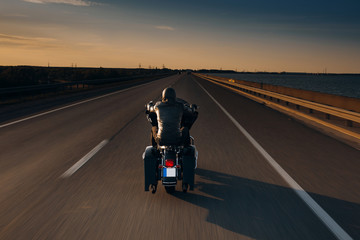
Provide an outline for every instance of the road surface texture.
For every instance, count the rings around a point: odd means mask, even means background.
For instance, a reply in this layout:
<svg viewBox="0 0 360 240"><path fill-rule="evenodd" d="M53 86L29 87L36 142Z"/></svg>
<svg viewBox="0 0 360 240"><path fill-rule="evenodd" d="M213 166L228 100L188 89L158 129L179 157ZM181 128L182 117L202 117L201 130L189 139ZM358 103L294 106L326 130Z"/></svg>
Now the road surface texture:
<svg viewBox="0 0 360 240"><path fill-rule="evenodd" d="M184 239L336 239L335 235L298 195L288 184L208 94L212 96L257 142L285 171L296 183L300 185L343 231L354 239L360 239L360 151L313 130L286 116L216 85L190 75L176 75L85 102L53 111L30 118L29 108L23 110L24 114L12 114L15 118L0 122L0 239ZM145 117L144 106L148 101L159 99L162 89L171 85L177 90L177 96L199 105L199 117L191 131L199 152L198 167L195 178L196 184L195 190L184 193L180 191L180 183L175 194L167 194L160 184L156 194L144 191L144 182L142 153L149 142L150 126ZM69 174L70 169L80 160L89 160Z"/></svg>

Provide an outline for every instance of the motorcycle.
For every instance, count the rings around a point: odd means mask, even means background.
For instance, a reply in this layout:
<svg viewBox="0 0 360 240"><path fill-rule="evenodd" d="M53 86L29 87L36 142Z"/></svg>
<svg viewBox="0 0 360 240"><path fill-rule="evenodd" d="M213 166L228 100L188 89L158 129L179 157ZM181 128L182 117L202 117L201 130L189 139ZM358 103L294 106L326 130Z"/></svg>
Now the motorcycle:
<svg viewBox="0 0 360 240"><path fill-rule="evenodd" d="M194 140L191 136L191 146L185 148L182 146L161 146L157 149L151 145L147 147L143 155L145 170L145 191L149 191L149 186L153 194L156 193L157 189L158 181L161 181L162 185L164 186L167 193L174 193L178 181L182 181L182 191L186 192L194 189L194 180L195 170L197 167L198 152L194 144Z"/></svg>
<svg viewBox="0 0 360 240"><path fill-rule="evenodd" d="M195 170L197 167L198 152L194 143L194 138L190 136L190 146L185 147L176 145L168 145L155 147L153 146L147 146L142 157L144 161L145 187L145 191L149 191L149 187L154 195L157 190L158 183L160 180L163 186L164 186L167 193L173 193L178 182L178 181L182 181L182 191L186 193L189 189L194 191L194 186ZM194 111L196 112L197 106L193 104Z"/></svg>

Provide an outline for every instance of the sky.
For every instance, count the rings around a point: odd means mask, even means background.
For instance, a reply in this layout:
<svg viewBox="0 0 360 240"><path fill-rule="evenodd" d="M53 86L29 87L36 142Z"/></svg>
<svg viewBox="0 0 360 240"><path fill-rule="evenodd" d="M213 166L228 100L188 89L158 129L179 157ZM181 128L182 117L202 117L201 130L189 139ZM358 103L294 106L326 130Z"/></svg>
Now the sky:
<svg viewBox="0 0 360 240"><path fill-rule="evenodd" d="M97 67L136 68L140 65L144 68L165 67L175 69L228 69L240 71L303 72L360 73L360 1L356 0L274 0L191 0L151 0L95 0L91 1L79 0L0 0L0 65L16 65Z"/></svg>

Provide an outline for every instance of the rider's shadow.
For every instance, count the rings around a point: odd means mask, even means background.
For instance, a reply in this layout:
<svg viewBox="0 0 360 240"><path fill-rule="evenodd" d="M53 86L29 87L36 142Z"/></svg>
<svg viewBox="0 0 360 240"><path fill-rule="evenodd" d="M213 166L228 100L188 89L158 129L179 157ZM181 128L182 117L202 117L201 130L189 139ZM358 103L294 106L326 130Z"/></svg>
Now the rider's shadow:
<svg viewBox="0 0 360 240"><path fill-rule="evenodd" d="M196 188L201 194L176 192L174 196L178 198L209 210L207 221L231 231L257 239L333 239L334 237L330 232L318 219L304 202L289 188L221 173L213 171L198 168L196 171ZM326 212L329 209L337 209L331 212L334 216L340 215L341 219L334 219L353 237L360 237L359 227L360 225L360 205L358 204L315 194L310 194L314 200L326 207Z"/></svg>

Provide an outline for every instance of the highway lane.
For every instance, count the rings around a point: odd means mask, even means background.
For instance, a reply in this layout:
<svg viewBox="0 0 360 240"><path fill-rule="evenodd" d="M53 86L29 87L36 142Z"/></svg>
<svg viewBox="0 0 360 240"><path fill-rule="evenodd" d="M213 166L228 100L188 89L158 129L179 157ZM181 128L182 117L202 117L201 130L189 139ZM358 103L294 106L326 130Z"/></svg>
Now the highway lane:
<svg viewBox="0 0 360 240"><path fill-rule="evenodd" d="M144 104L139 105L140 102L145 102L160 96L160 92L164 85L168 85L175 81L178 76L154 82L125 92L124 94L114 95L101 99L56 112L6 127L0 129L1 133L0 174L0 201L16 202L24 200L22 196L18 196L18 194L26 196L30 193L34 192L38 185L56 178L71 165L78 160L102 140L112 136L129 122L134 116L142 111ZM4 216L17 214L22 210L17 205L2 208L6 213L2 214L0 226L5 226L9 220Z"/></svg>
<svg viewBox="0 0 360 240"><path fill-rule="evenodd" d="M263 147L286 171L293 178L339 223L357 238L360 238L359 234L360 218L360 209L359 205L360 197L360 176L359 174L360 164L358 160L360 159L359 151L334 139L324 135L296 121L285 115L244 98L240 98L237 94L231 93L214 85L206 83L204 80L199 80L205 87L232 115Z"/></svg>
<svg viewBox="0 0 360 240"><path fill-rule="evenodd" d="M143 113L143 106L148 101L159 97L162 89L177 79L162 80L137 88L4 128L0 129L1 154L0 159L0 239L156 239L160 238L193 239L333 239L333 235L288 186L199 86L196 81L203 85L256 139L313 198L354 238L359 238L359 178L358 173L360 155L358 151L291 120L287 117L202 80L187 76L183 76L174 85L179 97L200 105L200 115L192 130L200 154L196 180L196 190L187 194L178 192L173 195L166 194L162 188L154 195L143 191L143 169L141 154L148 143L150 127ZM111 140L93 158L69 178L59 178L65 171L104 139Z"/></svg>

